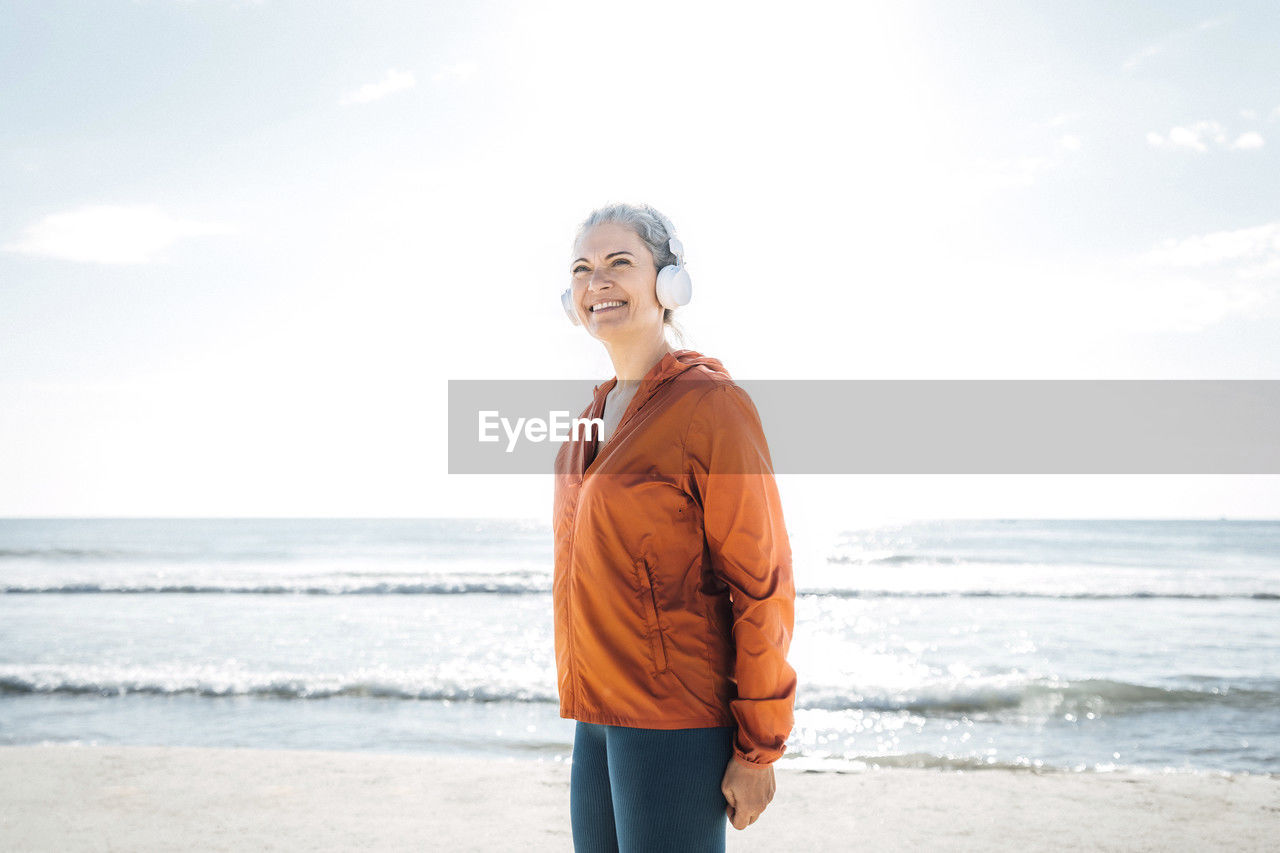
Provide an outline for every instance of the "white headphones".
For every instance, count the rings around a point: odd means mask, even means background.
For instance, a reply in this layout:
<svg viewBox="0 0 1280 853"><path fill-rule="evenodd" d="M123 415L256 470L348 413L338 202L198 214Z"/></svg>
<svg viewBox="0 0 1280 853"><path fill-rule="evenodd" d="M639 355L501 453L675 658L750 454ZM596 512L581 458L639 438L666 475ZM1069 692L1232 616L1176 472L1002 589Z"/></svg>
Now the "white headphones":
<svg viewBox="0 0 1280 853"><path fill-rule="evenodd" d="M676 264L663 267L658 273L656 283L656 297L663 308L675 308L687 304L691 298L691 279L684 264L682 243L674 236L669 239L669 246L676 257ZM572 324L581 325L573 303L572 288L566 288L561 295L562 306Z"/></svg>

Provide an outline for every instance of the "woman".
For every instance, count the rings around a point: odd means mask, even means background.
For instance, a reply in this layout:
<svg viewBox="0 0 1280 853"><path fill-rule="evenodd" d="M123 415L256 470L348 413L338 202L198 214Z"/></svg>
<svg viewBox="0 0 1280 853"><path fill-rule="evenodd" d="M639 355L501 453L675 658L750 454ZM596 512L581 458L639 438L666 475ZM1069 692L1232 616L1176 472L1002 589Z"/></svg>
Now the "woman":
<svg viewBox="0 0 1280 853"><path fill-rule="evenodd" d="M652 207L619 204L597 210L581 225L570 264L572 284L563 298L569 317L605 346L617 376L597 387L583 418L600 418L602 434L581 434L562 446L556 458L554 616L560 716L577 721L572 759L570 809L576 851L724 851L726 815L738 830L756 821L776 791L772 764L783 752L792 727L796 677L786 660L794 619L794 587L789 543L761 422L752 401L716 359L669 346L664 334L674 306L689 299L680 246L670 222Z"/></svg>

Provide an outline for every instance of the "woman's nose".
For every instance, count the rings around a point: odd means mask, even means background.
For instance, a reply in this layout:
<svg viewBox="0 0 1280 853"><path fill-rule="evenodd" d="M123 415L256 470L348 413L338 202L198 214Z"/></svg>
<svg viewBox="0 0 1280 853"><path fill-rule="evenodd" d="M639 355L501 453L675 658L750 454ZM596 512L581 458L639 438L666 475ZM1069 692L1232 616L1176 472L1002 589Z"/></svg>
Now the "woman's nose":
<svg viewBox="0 0 1280 853"><path fill-rule="evenodd" d="M592 272L588 282L589 289L597 289L601 286L607 286L612 284L612 277L607 269L597 269Z"/></svg>

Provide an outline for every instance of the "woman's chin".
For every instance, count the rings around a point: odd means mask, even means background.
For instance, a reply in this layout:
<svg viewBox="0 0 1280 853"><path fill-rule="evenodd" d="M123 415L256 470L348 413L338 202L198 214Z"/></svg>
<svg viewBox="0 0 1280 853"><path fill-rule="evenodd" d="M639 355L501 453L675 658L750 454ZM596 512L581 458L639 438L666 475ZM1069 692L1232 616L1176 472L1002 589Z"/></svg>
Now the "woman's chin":
<svg viewBox="0 0 1280 853"><path fill-rule="evenodd" d="M586 330L593 337L605 343L624 343L633 341L640 342L652 340L653 336L662 334L662 324L659 323L651 327L645 324L634 322L634 318L619 318L615 321L601 318L590 320Z"/></svg>
<svg viewBox="0 0 1280 853"><path fill-rule="evenodd" d="M599 340L609 342L624 340L634 337L636 330L632 328L633 324L606 320L593 320L589 328L590 333Z"/></svg>

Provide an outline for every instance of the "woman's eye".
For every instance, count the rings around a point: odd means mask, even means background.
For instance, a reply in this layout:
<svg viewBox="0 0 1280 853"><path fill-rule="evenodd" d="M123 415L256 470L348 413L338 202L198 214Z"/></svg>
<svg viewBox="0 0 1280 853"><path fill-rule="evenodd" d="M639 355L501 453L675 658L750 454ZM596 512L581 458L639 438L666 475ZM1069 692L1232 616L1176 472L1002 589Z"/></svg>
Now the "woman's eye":
<svg viewBox="0 0 1280 853"><path fill-rule="evenodd" d="M621 258L614 260L613 265L616 266L620 264L626 265L630 265L630 261L628 259ZM571 271L575 274L581 272L589 271L587 267L583 265L579 265Z"/></svg>

